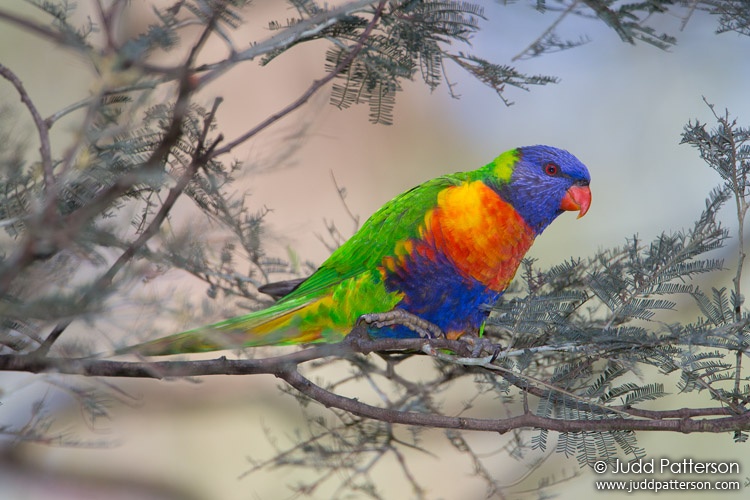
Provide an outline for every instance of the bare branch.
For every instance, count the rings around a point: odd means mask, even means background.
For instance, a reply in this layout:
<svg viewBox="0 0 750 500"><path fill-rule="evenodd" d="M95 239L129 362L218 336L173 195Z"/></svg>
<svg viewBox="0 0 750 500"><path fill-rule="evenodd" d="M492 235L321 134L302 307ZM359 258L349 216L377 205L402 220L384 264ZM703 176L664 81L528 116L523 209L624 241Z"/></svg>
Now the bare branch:
<svg viewBox="0 0 750 500"><path fill-rule="evenodd" d="M611 417L586 420L567 420L544 417L528 413L501 419L489 419L445 416L439 414L397 410L374 406L333 393L313 383L297 371L298 364L329 356L349 356L357 353L362 345L368 348L399 345L431 344L436 347L454 342L441 339L411 339L405 340L384 339L372 341L345 342L310 348L286 355L270 358L233 360L222 357L213 360L132 362L91 359L73 359L47 358L30 355L0 355L0 370L38 373L47 371L90 376L158 378L217 375L247 375L270 374L280 378L305 395L327 407L334 407L362 417L400 424L432 427L505 433L515 429L528 428L540 428L562 432L629 430L654 430L686 433L695 432L715 433L750 429L750 414L732 415L710 408L688 409L662 412L654 411L639 414L648 418ZM705 415L712 418L697 418Z"/></svg>
<svg viewBox="0 0 750 500"><path fill-rule="evenodd" d="M19 94L22 101L29 111L37 129L40 142L40 153L46 199L45 201L47 206L54 205L56 197L56 186L52 162L48 125L39 112L17 75L4 65L0 63L0 74L14 86ZM52 215L48 213L44 215Z"/></svg>
<svg viewBox="0 0 750 500"><path fill-rule="evenodd" d="M35 33L51 41L64 46L72 45L70 39L62 33L48 28L47 27L33 21L3 10L0 10L0 19L4 19L9 21L14 25Z"/></svg>

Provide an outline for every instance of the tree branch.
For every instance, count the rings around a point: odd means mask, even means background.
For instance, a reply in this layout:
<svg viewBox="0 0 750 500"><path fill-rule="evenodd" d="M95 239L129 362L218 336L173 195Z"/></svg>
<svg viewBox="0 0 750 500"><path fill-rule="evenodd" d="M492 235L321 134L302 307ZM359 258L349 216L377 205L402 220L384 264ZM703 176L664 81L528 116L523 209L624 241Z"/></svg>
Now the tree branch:
<svg viewBox="0 0 750 500"><path fill-rule="evenodd" d="M42 171L44 179L45 205L54 207L56 196L56 184L53 169L48 125L41 115L25 89L21 81L14 72L2 64L0 64L0 75L10 82L16 89L20 96L21 100L27 108L37 129L40 142L40 152ZM45 213L45 217L53 214ZM54 223L50 219L47 223Z"/></svg>
<svg viewBox="0 0 750 500"><path fill-rule="evenodd" d="M386 4L388 0L381 0L375 10L373 17L359 38L357 42L347 55L333 70L320 80L316 80L299 98L278 112L270 116L244 134L223 146L215 151L213 156L216 157L225 154L254 136L274 123L297 109L307 102L314 94L329 82L335 78L345 69L351 64L363 48L367 39L379 21Z"/></svg>
<svg viewBox="0 0 750 500"><path fill-rule="evenodd" d="M502 434L519 428L538 428L561 432L580 432L626 430L636 431L655 430L687 433L694 432L709 432L713 433L750 429L750 415L746 414L710 419L675 419L646 420L617 417L592 420L566 420L543 417L528 413L504 419L487 419L463 417L451 417L443 415L380 408L332 393L313 383L294 370L286 369L276 375L304 394L327 407L335 407L359 416L393 423L440 428L498 432Z"/></svg>
<svg viewBox="0 0 750 500"><path fill-rule="evenodd" d="M70 39L62 33L48 28L32 20L24 18L3 10L0 10L0 19L4 19L19 27L35 33L51 41L64 46L71 46Z"/></svg>
<svg viewBox="0 0 750 500"><path fill-rule="evenodd" d="M340 343L315 346L285 355L258 359L229 359L224 356L210 360L182 361L142 361L134 362L99 359L71 359L44 357L36 355L0 355L0 371L46 372L90 376L150 378L155 379L217 375L248 375L269 374L280 378L306 396L326 406L343 410L362 417L393 423L440 428L498 432L503 433L520 428L540 428L562 432L629 430L653 430L679 432L708 432L712 433L750 429L750 413L736 414L725 408L684 408L676 410L641 410L619 406L603 407L618 413L622 416L570 420L537 416L526 411L522 414L502 419L490 419L450 416L378 407L336 394L315 384L299 373L298 366L304 363L330 357L348 358L356 355L396 350L411 351L422 348L441 349L459 348L463 342L444 339L368 339L355 333Z"/></svg>
<svg viewBox="0 0 750 500"><path fill-rule="evenodd" d="M200 78L200 87L219 77L238 62L251 60L274 51L288 47L305 39L314 36L348 16L378 2L378 0L357 0L327 11L322 12L311 17L300 21L263 41L253 44L248 48L240 52L234 52L226 59L216 63L206 64L196 68L197 72L208 72ZM379 16L385 2L381 1L376 10L376 15Z"/></svg>

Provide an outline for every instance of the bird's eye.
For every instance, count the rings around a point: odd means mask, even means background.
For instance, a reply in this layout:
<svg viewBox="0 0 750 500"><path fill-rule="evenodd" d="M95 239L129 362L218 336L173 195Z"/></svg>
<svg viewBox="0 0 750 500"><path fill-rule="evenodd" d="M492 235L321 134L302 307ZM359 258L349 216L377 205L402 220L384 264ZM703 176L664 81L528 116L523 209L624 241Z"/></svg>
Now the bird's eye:
<svg viewBox="0 0 750 500"><path fill-rule="evenodd" d="M551 176L554 176L558 174L559 168L556 164L552 163L547 163L544 167L544 169L545 173Z"/></svg>

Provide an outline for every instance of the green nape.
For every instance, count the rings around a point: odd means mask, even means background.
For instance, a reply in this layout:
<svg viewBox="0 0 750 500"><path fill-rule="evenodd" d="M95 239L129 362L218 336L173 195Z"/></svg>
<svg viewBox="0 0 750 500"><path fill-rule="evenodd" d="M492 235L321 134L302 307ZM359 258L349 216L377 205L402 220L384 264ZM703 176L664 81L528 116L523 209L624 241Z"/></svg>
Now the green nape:
<svg viewBox="0 0 750 500"><path fill-rule="evenodd" d="M492 174L495 178L503 183L506 183L510 182L516 164L519 158L519 153L518 149L513 149L502 154L493 160L489 165L491 165Z"/></svg>

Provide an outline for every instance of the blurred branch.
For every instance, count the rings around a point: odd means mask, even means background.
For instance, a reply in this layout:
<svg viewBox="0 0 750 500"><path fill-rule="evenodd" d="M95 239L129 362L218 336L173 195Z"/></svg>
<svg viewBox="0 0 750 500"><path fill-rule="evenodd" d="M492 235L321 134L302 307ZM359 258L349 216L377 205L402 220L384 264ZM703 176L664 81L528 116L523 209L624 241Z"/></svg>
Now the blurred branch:
<svg viewBox="0 0 750 500"><path fill-rule="evenodd" d="M204 144L209 128L213 122L215 114L222 99L217 97L209 115L205 120L204 131L192 161L177 181L174 187L170 189L159 211L154 217L148 226L142 231L137 239L133 241L107 271L94 284L87 295L81 298L82 302L87 300L88 296L103 292L112 282L115 276L157 232L197 171L207 163L211 153L224 136L220 135L204 150ZM57 324L44 341L33 354L37 356L46 356L52 345L70 324L73 320L65 320Z"/></svg>
<svg viewBox="0 0 750 500"><path fill-rule="evenodd" d="M388 0L380 0L376 8L372 18L353 47L350 48L347 56L343 58L339 64L324 77L319 80L314 81L310 87L296 100L281 110L276 113L271 115L253 128L215 151L212 157L217 157L227 153L279 120L297 109L307 102L315 93L328 83L335 78L351 64L363 48L367 39L370 35L380 19Z"/></svg>
<svg viewBox="0 0 750 500"><path fill-rule="evenodd" d="M59 120L65 116L79 109L98 104L104 97L123 94L143 90L152 90L160 84L165 82L158 80L151 80L121 87L104 90L97 95L82 99L67 106L51 114L44 121L49 129Z"/></svg>
<svg viewBox="0 0 750 500"><path fill-rule="evenodd" d="M48 40L64 46L68 46L71 45L71 40L61 32L48 28L32 20L21 17L7 11L0 9L0 19L4 19L11 22L14 25L35 33Z"/></svg>
<svg viewBox="0 0 750 500"><path fill-rule="evenodd" d="M44 187L46 198L45 203L47 207L53 207L56 200L56 196L55 192L56 184L53 170L48 125L46 121L41 116L38 110L25 89L20 79L8 68L4 65L0 63L0 75L10 82L16 89L20 96L21 100L27 108L37 129L40 145L40 153L43 176L44 176ZM47 211L45 211L44 217L52 215ZM55 224L53 220L47 220L47 223Z"/></svg>
<svg viewBox="0 0 750 500"><path fill-rule="evenodd" d="M572 13L579 4L580 0L573 0L561 13L555 21L549 25L547 29L525 48L514 56L510 61L516 61L522 58L530 52L534 51L535 47L539 47L544 40L553 33L558 26L568 15Z"/></svg>
<svg viewBox="0 0 750 500"><path fill-rule="evenodd" d="M192 158L191 162L168 193L159 211L154 217L148 227L135 239L106 272L95 283L89 292L80 299L84 302L91 296L102 292L110 285L115 276L136 254L158 231L178 199L200 168L210 161L211 153L223 138L221 134L206 148L205 143L209 130L213 123L221 98L216 98L210 112L204 120L203 130ZM184 65L186 69L183 76L170 127L164 137L161 147L157 149L152 157L154 163L164 161L170 149L176 144L182 133L182 123L188 110L188 101L193 89L190 80L190 67L208 38L220 13L220 9L217 9L203 31L201 36L192 48ZM53 344L73 320L66 319L59 323L55 327L33 354L37 356L45 356ZM163 151L164 160L158 158L159 150Z"/></svg>
<svg viewBox="0 0 750 500"><path fill-rule="evenodd" d="M200 88L220 76L239 62L252 60L260 56L288 47L308 38L315 36L342 19L371 5L379 4L375 9L375 17L371 22L367 36L363 36L358 45L353 49L354 55L349 62L355 58L369 33L376 24L387 2L376 0L356 0L335 8L324 11L302 20L263 41L253 44L248 48L239 52L233 51L231 55L220 62L205 64L195 69L199 72L208 72L200 78Z"/></svg>

